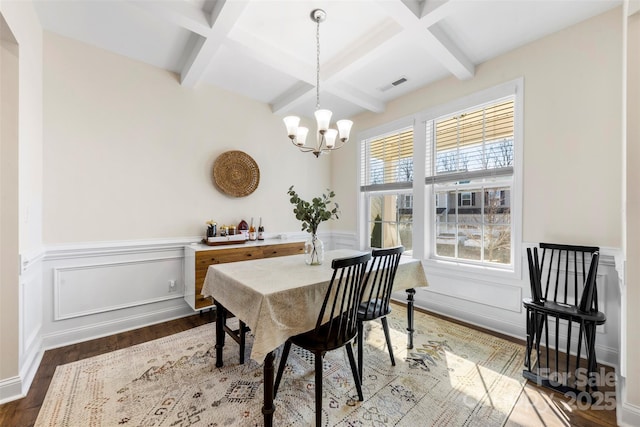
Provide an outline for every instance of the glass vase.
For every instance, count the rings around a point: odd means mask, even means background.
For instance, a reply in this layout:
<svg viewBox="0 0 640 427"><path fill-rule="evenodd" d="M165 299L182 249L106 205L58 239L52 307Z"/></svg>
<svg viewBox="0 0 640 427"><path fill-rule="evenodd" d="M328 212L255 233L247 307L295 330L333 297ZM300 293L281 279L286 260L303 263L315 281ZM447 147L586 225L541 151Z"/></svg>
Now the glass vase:
<svg viewBox="0 0 640 427"><path fill-rule="evenodd" d="M305 263L309 265L319 265L323 263L324 259L324 245L322 241L318 238L316 234L311 234L305 243L304 247L305 259Z"/></svg>

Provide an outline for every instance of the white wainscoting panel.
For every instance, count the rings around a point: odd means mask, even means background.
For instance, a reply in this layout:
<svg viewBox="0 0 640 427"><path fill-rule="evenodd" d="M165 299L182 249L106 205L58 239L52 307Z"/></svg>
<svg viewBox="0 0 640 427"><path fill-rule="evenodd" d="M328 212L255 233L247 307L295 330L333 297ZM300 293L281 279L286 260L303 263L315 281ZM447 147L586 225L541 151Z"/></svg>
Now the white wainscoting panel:
<svg viewBox="0 0 640 427"><path fill-rule="evenodd" d="M160 257L153 259L101 263L78 266L54 268L54 320L68 319L78 317L171 299L180 294L169 291L169 280L175 280L177 284L182 282L182 276L175 273L182 271L183 257Z"/></svg>
<svg viewBox="0 0 640 427"><path fill-rule="evenodd" d="M42 303L43 319L42 346L46 349L113 334L188 315L193 313L183 299L184 287L183 272L184 246L195 240L187 238L169 241L97 242L48 248L43 262L42 275L43 280ZM171 290L169 281L175 281L176 287Z"/></svg>
<svg viewBox="0 0 640 427"><path fill-rule="evenodd" d="M426 290L430 293L437 293L458 299L519 313L522 308L522 288L518 286L507 285L483 280L461 280L457 277L451 277L434 274L430 274L428 278L430 285Z"/></svg>

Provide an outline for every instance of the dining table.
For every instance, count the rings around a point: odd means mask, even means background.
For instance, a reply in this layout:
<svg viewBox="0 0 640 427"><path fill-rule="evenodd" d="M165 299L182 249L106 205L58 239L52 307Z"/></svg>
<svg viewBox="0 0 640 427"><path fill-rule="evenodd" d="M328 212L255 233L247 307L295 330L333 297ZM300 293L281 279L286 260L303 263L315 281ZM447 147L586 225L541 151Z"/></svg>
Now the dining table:
<svg viewBox="0 0 640 427"><path fill-rule="evenodd" d="M331 266L333 259L355 256L364 252L351 249L338 249L325 252L325 261L319 265L307 265L302 254L209 265L201 294L213 298L216 308L216 367L222 367L225 333L232 333L225 325L229 313L236 317L251 330L253 337L250 357L259 363L263 363L264 399L262 411L266 427L272 426L275 408L273 390L275 351L291 337L314 328L326 292L332 277L333 270ZM394 291L407 291L407 348L413 348L413 309L415 288L429 286L421 261L404 255L400 261L394 282ZM240 334L245 333L241 326Z"/></svg>

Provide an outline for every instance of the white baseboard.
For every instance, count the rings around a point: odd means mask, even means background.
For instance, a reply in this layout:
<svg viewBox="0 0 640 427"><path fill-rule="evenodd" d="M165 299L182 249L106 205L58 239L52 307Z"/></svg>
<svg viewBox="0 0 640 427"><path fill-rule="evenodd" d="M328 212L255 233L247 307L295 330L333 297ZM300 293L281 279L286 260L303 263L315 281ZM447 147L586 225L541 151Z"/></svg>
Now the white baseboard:
<svg viewBox="0 0 640 427"><path fill-rule="evenodd" d="M195 312L185 303L177 306L161 309L148 311L142 314L129 316L107 321L87 325L57 332L47 334L42 336L42 349L47 350L120 333L195 314Z"/></svg>
<svg viewBox="0 0 640 427"><path fill-rule="evenodd" d="M19 398L26 394L30 387L35 377L43 357L44 353L42 346L42 342L39 334L37 334L37 338L31 341L30 345L26 348L23 360L20 367L20 374L22 391L21 395L15 398Z"/></svg>
<svg viewBox="0 0 640 427"><path fill-rule="evenodd" d="M3 404L24 397L27 393L22 391L23 387L23 383L20 377L12 377L4 380L0 380L0 404Z"/></svg>
<svg viewBox="0 0 640 427"><path fill-rule="evenodd" d="M618 375L616 388L617 390L617 406L616 413L618 425L628 427L640 426L640 406L626 402L626 382L625 378Z"/></svg>
<svg viewBox="0 0 640 427"><path fill-rule="evenodd" d="M469 307L436 304L425 300L416 298L415 306L431 312L455 319L463 322L472 324L477 326L522 340L526 337L526 330L525 325L516 324L498 318L475 313L467 308Z"/></svg>

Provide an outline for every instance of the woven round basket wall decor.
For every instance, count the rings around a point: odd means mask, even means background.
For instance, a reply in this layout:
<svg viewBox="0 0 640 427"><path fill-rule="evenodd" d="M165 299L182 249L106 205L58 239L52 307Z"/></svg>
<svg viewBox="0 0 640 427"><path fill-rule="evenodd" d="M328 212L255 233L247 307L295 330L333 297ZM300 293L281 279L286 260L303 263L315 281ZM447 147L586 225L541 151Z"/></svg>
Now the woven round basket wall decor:
<svg viewBox="0 0 640 427"><path fill-rule="evenodd" d="M258 186L260 178L260 172L257 164L253 158L244 152L237 150L233 150L222 153L215 161L213 168L213 174L214 180L218 188L225 194L236 197L244 197L254 192Z"/></svg>

